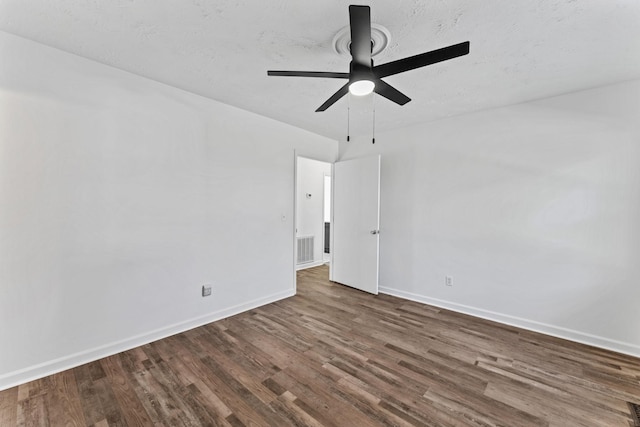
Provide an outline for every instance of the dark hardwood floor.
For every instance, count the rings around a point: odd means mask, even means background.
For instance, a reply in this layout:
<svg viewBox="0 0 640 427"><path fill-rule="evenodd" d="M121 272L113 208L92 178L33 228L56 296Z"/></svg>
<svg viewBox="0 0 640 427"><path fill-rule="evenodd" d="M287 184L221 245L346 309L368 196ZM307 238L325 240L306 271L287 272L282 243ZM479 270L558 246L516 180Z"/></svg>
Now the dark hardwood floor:
<svg viewBox="0 0 640 427"><path fill-rule="evenodd" d="M297 296L20 386L0 392L0 426L76 425L113 426L161 425L194 426L379 426L632 426L628 401L640 402L640 359L558 339L383 295L374 296L328 282L328 268L320 267L299 272Z"/></svg>

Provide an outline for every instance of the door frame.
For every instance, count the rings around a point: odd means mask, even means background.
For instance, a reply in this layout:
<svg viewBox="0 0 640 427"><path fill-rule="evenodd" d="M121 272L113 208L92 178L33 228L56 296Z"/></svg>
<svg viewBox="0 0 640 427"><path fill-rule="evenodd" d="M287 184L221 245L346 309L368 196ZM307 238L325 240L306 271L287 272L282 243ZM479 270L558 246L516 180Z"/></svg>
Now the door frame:
<svg viewBox="0 0 640 427"><path fill-rule="evenodd" d="M298 214L297 210L298 202L298 181L297 177L298 169L298 158L303 158L329 164L331 167L331 195L330 220L332 224L334 220L333 201L334 181L333 177L335 160L332 162L310 156L299 154L294 148L293 163L294 164L293 173L294 182L293 189L293 224L292 228L293 250L292 259L293 281L293 287L294 295L297 294L297 239L297 226ZM333 262L333 226L330 229L330 267ZM324 193L323 195L323 209L324 207Z"/></svg>

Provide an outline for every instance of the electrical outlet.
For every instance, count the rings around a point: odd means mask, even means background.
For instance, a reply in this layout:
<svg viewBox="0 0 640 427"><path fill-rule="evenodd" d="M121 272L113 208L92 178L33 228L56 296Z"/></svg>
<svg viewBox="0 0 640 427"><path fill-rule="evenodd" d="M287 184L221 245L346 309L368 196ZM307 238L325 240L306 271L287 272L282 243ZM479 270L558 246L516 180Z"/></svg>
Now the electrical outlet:
<svg viewBox="0 0 640 427"><path fill-rule="evenodd" d="M450 276L445 276L445 285L448 286L452 286L453 284L453 278Z"/></svg>
<svg viewBox="0 0 640 427"><path fill-rule="evenodd" d="M210 296L212 292L212 290L211 286L202 286L202 297Z"/></svg>

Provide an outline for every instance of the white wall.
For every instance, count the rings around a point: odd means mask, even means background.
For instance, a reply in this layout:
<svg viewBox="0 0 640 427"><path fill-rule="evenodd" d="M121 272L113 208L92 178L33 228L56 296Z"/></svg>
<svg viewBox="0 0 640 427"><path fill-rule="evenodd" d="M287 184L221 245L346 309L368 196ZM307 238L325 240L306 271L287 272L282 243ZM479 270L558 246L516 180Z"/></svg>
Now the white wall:
<svg viewBox="0 0 640 427"><path fill-rule="evenodd" d="M294 292L294 148L297 153L333 162L338 143L314 134L44 46L0 32L0 283L0 384L3 388L112 353L290 295ZM213 296L204 299L200 296L202 284L213 285Z"/></svg>
<svg viewBox="0 0 640 427"><path fill-rule="evenodd" d="M466 115L376 135L376 144L371 146L369 134L351 143L340 142L341 160L378 152L382 154L381 189L381 291L640 356L640 169L640 80L519 105ZM444 286L445 275L453 276L453 287Z"/></svg>
<svg viewBox="0 0 640 427"><path fill-rule="evenodd" d="M297 195L296 199L297 205L297 236L301 237L314 236L314 260L308 265L317 265L323 263L324 243L324 179L325 175L331 175L331 163L324 162L302 157L298 157L297 172ZM311 194L311 198L306 197L307 194Z"/></svg>

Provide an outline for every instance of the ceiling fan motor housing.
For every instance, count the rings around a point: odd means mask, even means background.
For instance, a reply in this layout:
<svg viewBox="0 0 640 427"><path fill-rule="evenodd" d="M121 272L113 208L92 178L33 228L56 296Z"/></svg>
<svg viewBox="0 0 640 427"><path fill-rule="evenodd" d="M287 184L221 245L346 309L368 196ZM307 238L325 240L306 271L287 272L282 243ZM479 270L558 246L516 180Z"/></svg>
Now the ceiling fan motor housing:
<svg viewBox="0 0 640 427"><path fill-rule="evenodd" d="M372 81L375 79L372 68L373 68L373 60L370 67L364 66L366 65L359 64L354 61L350 62L350 75L349 82L351 83L362 80L368 80Z"/></svg>

